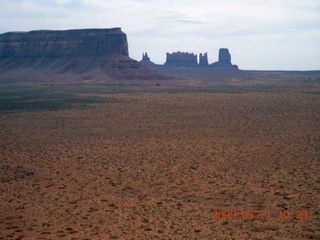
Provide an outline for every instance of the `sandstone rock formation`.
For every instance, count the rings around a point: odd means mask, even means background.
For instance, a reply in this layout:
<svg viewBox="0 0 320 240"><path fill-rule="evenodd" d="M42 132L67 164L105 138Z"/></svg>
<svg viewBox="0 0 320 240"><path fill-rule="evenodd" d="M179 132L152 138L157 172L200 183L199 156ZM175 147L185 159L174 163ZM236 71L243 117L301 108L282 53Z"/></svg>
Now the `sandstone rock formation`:
<svg viewBox="0 0 320 240"><path fill-rule="evenodd" d="M91 72L93 75L90 77L95 78L94 74L99 74L99 78L112 79L163 79L164 77L147 68L133 59L129 58L127 36L120 28L113 28L111 29L89 29L58 31L51 31L47 30L24 32L10 32L0 35L0 72L8 77L14 73L27 71L29 75L39 76L44 72L49 76L65 73L76 74Z"/></svg>
<svg viewBox="0 0 320 240"><path fill-rule="evenodd" d="M160 66L156 64L150 60L150 57L149 57L147 52L144 53L142 53L142 61L141 59L140 63L146 66L151 68L156 66Z"/></svg>
<svg viewBox="0 0 320 240"><path fill-rule="evenodd" d="M238 66L236 65L232 65L231 60L231 54L230 54L228 49L226 48L220 48L219 53L219 61L214 63L209 66L211 66L218 70L238 70Z"/></svg>
<svg viewBox="0 0 320 240"><path fill-rule="evenodd" d="M150 57L149 57L147 52L143 53L142 54L142 61L149 62L150 62Z"/></svg>
<svg viewBox="0 0 320 240"><path fill-rule="evenodd" d="M205 54L200 53L199 58L199 65L197 59L197 55L192 53L182 52L167 53L166 62L162 65L155 64L151 62L149 57L147 53L143 53L141 63L150 68L156 70L160 72L166 72L168 69L162 67L169 67L169 69L174 69L174 68L179 67L183 67L188 68L188 71L214 71L218 70L225 71L235 70L239 70L237 65L233 65L231 62L231 55L226 47L219 50L219 61L209 65L208 60L208 53L203 53ZM202 68L197 70L197 67L201 67Z"/></svg>
<svg viewBox="0 0 320 240"><path fill-rule="evenodd" d="M198 66L197 57L198 56L192 53L182 52L177 51L179 52L171 53L167 53L166 56L166 61L164 65L167 66L172 66L176 67L183 66L185 67Z"/></svg>
<svg viewBox="0 0 320 240"><path fill-rule="evenodd" d="M111 29L90 29L78 30L56 31L48 31L44 30L27 32L11 32L0 35L0 58L17 57L70 57L97 56L118 55L129 56L128 51L128 46L126 34L123 33L120 28L115 28Z"/></svg>
<svg viewBox="0 0 320 240"><path fill-rule="evenodd" d="M204 54L200 53L199 60L199 66L204 67L205 67L209 66L208 61L208 57L207 53Z"/></svg>
<svg viewBox="0 0 320 240"><path fill-rule="evenodd" d="M219 49L219 63L230 65L231 63L231 56L228 49L226 48L223 48Z"/></svg>

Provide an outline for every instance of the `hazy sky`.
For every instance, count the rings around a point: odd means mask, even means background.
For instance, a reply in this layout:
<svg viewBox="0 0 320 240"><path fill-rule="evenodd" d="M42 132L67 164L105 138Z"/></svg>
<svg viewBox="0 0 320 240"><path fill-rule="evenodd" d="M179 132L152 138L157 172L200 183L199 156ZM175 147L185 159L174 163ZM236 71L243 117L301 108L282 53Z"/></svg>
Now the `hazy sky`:
<svg viewBox="0 0 320 240"><path fill-rule="evenodd" d="M164 64L167 52L173 52L177 51L192 52L196 54L208 52L210 63L217 61L219 48L229 48L232 58L232 63L237 64L240 69L267 70L320 70L320 0L192 0L50 0L0 0L0 33L11 31L25 31L42 29L57 30L80 28L104 28L121 27L128 37L130 57L140 61L142 53L146 51L155 63Z"/></svg>

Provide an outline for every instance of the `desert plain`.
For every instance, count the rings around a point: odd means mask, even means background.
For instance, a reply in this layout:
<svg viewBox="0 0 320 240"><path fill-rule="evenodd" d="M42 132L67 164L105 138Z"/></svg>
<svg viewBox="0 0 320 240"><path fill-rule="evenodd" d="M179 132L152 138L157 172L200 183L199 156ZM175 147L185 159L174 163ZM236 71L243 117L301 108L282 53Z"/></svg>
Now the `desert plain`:
<svg viewBox="0 0 320 240"><path fill-rule="evenodd" d="M0 239L231 239L320 239L320 77L311 75L287 75L282 78L250 73L250 77L228 75L217 81L221 76L191 76L194 80L156 83L147 81L134 84L126 82L119 84L49 84L43 81L32 84L7 80L0 81Z"/></svg>

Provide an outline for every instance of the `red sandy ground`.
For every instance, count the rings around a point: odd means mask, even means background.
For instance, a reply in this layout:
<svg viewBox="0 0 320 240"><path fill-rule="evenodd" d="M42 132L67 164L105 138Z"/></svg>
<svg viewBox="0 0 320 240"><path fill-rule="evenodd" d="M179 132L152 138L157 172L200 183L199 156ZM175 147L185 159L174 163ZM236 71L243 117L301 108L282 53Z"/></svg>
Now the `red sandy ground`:
<svg viewBox="0 0 320 240"><path fill-rule="evenodd" d="M0 115L1 140L0 151L0 239L320 239L319 193L320 189L320 95L299 93L244 93L240 94L188 93L171 94L161 93L104 95L118 99L117 103L97 104L88 109L12 113ZM213 219L213 210L224 211L237 211L236 219ZM254 219L243 219L242 214L250 210L254 211ZM309 215L304 219L297 219L299 211L305 210ZM280 218L279 211L291 212L289 219ZM270 211L270 216L260 219L263 210Z"/></svg>

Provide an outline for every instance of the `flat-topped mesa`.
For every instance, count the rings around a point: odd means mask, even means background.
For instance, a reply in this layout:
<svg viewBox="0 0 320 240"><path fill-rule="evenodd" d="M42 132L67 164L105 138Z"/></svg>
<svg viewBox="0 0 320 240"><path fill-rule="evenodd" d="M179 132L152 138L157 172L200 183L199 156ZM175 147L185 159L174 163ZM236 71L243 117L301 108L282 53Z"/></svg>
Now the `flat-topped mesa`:
<svg viewBox="0 0 320 240"><path fill-rule="evenodd" d="M232 65L231 60L231 54L230 54L228 49L226 48L220 48L219 51L219 61L217 62L215 62L210 65L218 70L238 70L238 66L236 65Z"/></svg>
<svg viewBox="0 0 320 240"><path fill-rule="evenodd" d="M167 53L166 56L166 61L164 65L167 66L172 66L177 67L182 66L187 67L194 66L198 66L197 57L197 55L192 53L182 52L178 52L180 51L172 53Z"/></svg>
<svg viewBox="0 0 320 240"><path fill-rule="evenodd" d="M25 32L11 32L0 35L0 73L7 78L22 78L43 79L47 76L53 79L58 79L58 75L69 74L63 79L68 79L72 77L79 79L84 75L84 79L100 79L104 80L117 79L164 79L166 77L146 67L129 57L127 37L125 33L119 28L113 28L109 29L86 29L58 31L44 30ZM17 77L17 73L22 73L18 76Z"/></svg>
<svg viewBox="0 0 320 240"><path fill-rule="evenodd" d="M11 57L72 57L95 56L102 56L119 55L128 56L128 46L126 34L119 28L114 28L110 29L90 29L72 30L58 31L44 30L25 32L10 32L0 35L0 59Z"/></svg>

